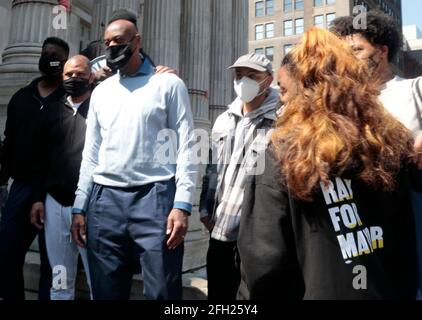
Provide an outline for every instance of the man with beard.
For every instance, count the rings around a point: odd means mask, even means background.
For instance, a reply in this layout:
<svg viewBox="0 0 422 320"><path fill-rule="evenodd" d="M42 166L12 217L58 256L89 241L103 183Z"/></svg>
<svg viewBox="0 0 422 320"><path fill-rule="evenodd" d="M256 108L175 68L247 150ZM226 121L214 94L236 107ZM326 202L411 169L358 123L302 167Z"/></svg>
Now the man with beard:
<svg viewBox="0 0 422 320"><path fill-rule="evenodd" d="M12 98L8 106L4 143L1 162L1 181L4 185L10 177L14 180L0 221L0 296L5 300L21 300L25 298L24 287L23 267L26 253L38 233L41 259L41 269L39 293L39 299L49 299L51 283L51 273L45 249L44 233L37 230L30 222L30 212L32 201L34 183L39 179L45 165L42 161L45 147L41 138L40 121L49 107L64 95L62 80L63 67L69 55L69 45L61 39L53 37L45 40L42 46L41 57L39 61L39 69L42 75L26 87L18 91Z"/></svg>

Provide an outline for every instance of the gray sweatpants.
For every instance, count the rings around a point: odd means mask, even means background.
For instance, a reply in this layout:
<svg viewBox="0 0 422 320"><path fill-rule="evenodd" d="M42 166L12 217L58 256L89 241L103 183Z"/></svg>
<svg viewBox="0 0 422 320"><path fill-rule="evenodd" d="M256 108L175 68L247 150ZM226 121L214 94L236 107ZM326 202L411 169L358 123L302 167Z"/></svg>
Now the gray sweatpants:
<svg viewBox="0 0 422 320"><path fill-rule="evenodd" d="M48 194L45 203L45 232L47 252L53 274L53 278L51 292L51 300L73 300L75 296L75 283L77 272L78 256L81 255L82 260L86 273L89 287L90 281L87 254L86 249L79 247L72 240L70 229L72 221L71 207L64 207Z"/></svg>

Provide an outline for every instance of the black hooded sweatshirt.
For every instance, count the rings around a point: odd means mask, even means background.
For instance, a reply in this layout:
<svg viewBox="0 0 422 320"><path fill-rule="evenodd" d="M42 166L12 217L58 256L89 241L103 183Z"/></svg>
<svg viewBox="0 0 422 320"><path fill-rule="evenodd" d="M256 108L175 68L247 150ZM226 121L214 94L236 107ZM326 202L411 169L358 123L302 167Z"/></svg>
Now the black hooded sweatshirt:
<svg viewBox="0 0 422 320"><path fill-rule="evenodd" d="M326 189L321 186L315 192L313 202L300 201L292 197L281 182L279 165L270 147L265 156L265 172L261 175L251 176L246 187L238 243L241 262L242 280L239 293L240 297L246 299L289 299L294 300L305 299L350 300L395 299L416 299L416 258L414 225L409 192L412 167L405 165L396 177L396 189L391 192L376 190L357 179L341 177L332 179L332 188Z"/></svg>
<svg viewBox="0 0 422 320"><path fill-rule="evenodd" d="M37 78L32 83L16 92L11 99L7 108L7 116L5 134L5 138L2 151L1 164L3 175L7 177L11 177L18 182L32 185L43 175L45 163L44 164L45 144L42 138L41 129L41 122L51 104L57 102L65 93L62 85L58 88L46 98L42 98L39 94L37 86L42 78Z"/></svg>

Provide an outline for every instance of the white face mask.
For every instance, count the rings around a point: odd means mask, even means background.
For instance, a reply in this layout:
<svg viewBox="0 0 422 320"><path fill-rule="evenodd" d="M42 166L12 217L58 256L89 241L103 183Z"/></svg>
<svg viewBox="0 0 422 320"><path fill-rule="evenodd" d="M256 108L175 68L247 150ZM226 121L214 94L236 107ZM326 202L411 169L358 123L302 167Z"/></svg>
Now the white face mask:
<svg viewBox="0 0 422 320"><path fill-rule="evenodd" d="M245 76L242 79L238 80L234 80L234 89L237 95L243 102L248 103L255 99L257 97L261 95L266 91L264 89L260 94L260 86L265 82L267 78L266 78L260 83L257 82Z"/></svg>

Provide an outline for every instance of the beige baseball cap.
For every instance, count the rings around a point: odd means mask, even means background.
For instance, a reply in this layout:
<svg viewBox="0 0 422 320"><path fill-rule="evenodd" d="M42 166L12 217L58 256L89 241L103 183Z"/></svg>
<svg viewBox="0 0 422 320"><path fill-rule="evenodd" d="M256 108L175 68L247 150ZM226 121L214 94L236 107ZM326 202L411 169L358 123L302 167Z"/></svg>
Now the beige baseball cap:
<svg viewBox="0 0 422 320"><path fill-rule="evenodd" d="M240 57L233 65L228 68L228 69L232 69L241 67L250 68L261 72L265 72L265 71L271 74L273 74L273 69L271 61L264 55L255 53L250 53Z"/></svg>

